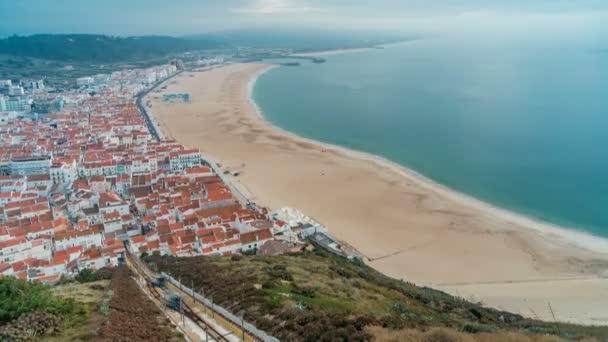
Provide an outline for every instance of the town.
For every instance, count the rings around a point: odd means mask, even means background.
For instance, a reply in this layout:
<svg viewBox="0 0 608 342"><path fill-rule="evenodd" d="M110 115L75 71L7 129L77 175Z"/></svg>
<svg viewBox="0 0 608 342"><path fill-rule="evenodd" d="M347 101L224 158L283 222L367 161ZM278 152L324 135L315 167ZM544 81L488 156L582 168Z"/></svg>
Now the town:
<svg viewBox="0 0 608 342"><path fill-rule="evenodd" d="M312 248L305 239L312 236L329 249L340 253L340 246L328 235L325 227L292 208L285 208L272 212L253 203L237 192L219 166L206 160L197 149L189 148L159 134L153 120L138 107L137 99L182 70L180 60L146 69L133 69L79 78L74 89L57 92L45 87L44 80L0 81L0 246L0 276L14 276L22 280L54 283L64 276L72 276L83 270L117 266L124 261L126 252L133 255L212 256L245 253L275 255Z"/></svg>

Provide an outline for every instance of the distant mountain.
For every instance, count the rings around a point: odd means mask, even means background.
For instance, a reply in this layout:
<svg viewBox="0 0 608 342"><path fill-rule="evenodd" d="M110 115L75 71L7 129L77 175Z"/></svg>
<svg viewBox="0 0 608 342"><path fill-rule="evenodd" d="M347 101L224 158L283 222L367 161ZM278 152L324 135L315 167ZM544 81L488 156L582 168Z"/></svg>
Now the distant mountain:
<svg viewBox="0 0 608 342"><path fill-rule="evenodd" d="M258 48L287 48L299 52L349 48L366 47L393 42L416 39L414 36L408 37L402 35L359 32L326 32L311 30L293 30L259 29L238 30L179 37L161 36L141 36L125 37L89 34L39 34L27 36L14 35L0 40L0 54L61 61L105 63L138 60L161 57L174 53L221 48L249 47Z"/></svg>
<svg viewBox="0 0 608 342"><path fill-rule="evenodd" d="M122 37L88 34L38 34L29 36L12 36L0 40L0 54L4 54L62 61L110 62L161 57L173 53L212 48L220 46L220 42L210 38L201 37L194 39L177 38L165 36Z"/></svg>

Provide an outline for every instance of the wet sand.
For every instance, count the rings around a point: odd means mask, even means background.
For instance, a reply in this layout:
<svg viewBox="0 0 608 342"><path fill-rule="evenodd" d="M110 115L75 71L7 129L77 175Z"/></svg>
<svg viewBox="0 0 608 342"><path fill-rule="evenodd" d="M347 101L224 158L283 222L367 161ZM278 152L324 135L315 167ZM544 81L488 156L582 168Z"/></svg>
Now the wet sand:
<svg viewBox="0 0 608 342"><path fill-rule="evenodd" d="M444 290L469 299L480 300L489 305L521 313L527 316L552 319L551 306L557 319L590 324L608 324L608 244L605 240L548 226L490 206L437 185L399 166L371 156L299 138L271 126L260 117L249 98L249 88L253 79L271 66L258 64L236 64L204 72L188 72L168 81L168 88L163 93L190 93L190 103L161 101L161 93L152 93L148 97L152 102L152 111L164 133L186 145L200 148L202 153L243 172L238 178L239 186L259 204L275 208L286 206L295 207L327 226L333 235L355 247L369 259L368 264L391 276Z"/></svg>

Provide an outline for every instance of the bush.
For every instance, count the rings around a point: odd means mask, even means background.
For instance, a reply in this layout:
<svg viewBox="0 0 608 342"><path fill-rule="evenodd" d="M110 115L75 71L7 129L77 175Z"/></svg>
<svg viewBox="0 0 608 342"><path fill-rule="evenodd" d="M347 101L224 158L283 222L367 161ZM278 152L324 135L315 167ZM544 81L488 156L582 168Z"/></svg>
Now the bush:
<svg viewBox="0 0 608 342"><path fill-rule="evenodd" d="M74 279L70 277L63 274L60 278L56 285L63 285L68 284L74 282Z"/></svg>
<svg viewBox="0 0 608 342"><path fill-rule="evenodd" d="M294 285L293 293L309 298L313 298L316 296L316 292L314 288L310 287L299 287L296 285Z"/></svg>
<svg viewBox="0 0 608 342"><path fill-rule="evenodd" d="M97 279L93 270L87 268L80 271L78 275L74 278L79 282L82 283L86 283L96 281Z"/></svg>
<svg viewBox="0 0 608 342"><path fill-rule="evenodd" d="M55 314L66 314L72 312L75 307L75 303L73 299L60 299L53 297L48 287L38 282L31 283L11 277L7 277L0 279L0 318L0 322L8 322L24 314L36 311L45 312Z"/></svg>
<svg viewBox="0 0 608 342"><path fill-rule="evenodd" d="M95 271L87 268L80 271L78 275L75 278L75 280L81 283L85 283L92 282L100 280L107 280L111 279L114 271L114 269L112 268L105 267Z"/></svg>
<svg viewBox="0 0 608 342"><path fill-rule="evenodd" d="M52 333L58 330L61 324L61 318L57 315L41 312L34 312L21 316L17 319L1 327L0 328L0 341L34 341L38 337L43 335Z"/></svg>
<svg viewBox="0 0 608 342"><path fill-rule="evenodd" d="M250 250L245 251L241 251L241 253L245 256L255 256L257 253L257 247L254 248Z"/></svg>
<svg viewBox="0 0 608 342"><path fill-rule="evenodd" d="M293 279L292 275L291 274L286 268L286 266L282 265L276 265L272 267L265 267L264 269L269 276L275 279L279 279L288 281L292 281Z"/></svg>
<svg viewBox="0 0 608 342"><path fill-rule="evenodd" d="M495 326L484 324L473 322L467 322L462 326L461 330L464 332L471 333L489 333L494 332L497 330Z"/></svg>

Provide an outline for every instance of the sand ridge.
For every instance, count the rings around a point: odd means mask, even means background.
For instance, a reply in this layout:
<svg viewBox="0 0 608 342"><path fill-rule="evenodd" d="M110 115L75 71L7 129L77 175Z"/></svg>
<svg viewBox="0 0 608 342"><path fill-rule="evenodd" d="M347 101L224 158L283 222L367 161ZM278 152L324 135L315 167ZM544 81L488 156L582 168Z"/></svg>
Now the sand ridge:
<svg viewBox="0 0 608 342"><path fill-rule="evenodd" d="M229 166L242 168L243 172L239 178L240 186L253 195L256 202L270 207L293 206L328 226L332 234L354 246L371 260L370 265L392 276L444 289L467 298L473 297L494 306L520 312L529 316L537 315L548 319L552 318L547 306L549 301L557 313L558 319L597 324L608 321L603 309L608 306L608 255L578 247L560 235L535 227L527 227L526 220L508 219L492 210L427 184L414 174L400 171L398 166L341 149L298 138L272 127L260 118L249 99L251 80L271 66L258 64L237 64L204 72L187 72L168 82L168 88L163 92L188 92L191 96L191 103L163 102L159 93L151 93L152 111L166 134L189 146L198 147L203 153Z"/></svg>

